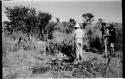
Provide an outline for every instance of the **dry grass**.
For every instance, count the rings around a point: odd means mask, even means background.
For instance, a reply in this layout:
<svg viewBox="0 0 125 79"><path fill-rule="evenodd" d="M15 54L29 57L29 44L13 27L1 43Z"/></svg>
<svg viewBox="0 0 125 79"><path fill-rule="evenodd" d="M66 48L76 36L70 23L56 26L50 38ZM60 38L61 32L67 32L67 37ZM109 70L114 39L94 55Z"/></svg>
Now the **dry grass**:
<svg viewBox="0 0 125 79"><path fill-rule="evenodd" d="M106 66L107 58L101 58L103 57L99 54L90 52L86 52L84 55L87 59L86 61L82 61L76 64L63 60L58 60L58 55L60 52L65 54L69 53L67 54L75 53L73 52L74 50L74 42L71 37L71 33L67 34L63 32L60 32L56 30L54 31L53 32L53 36L54 38L46 42L40 41L41 42L36 41L32 42L33 41L23 41L22 43L18 43L17 44L18 40L14 40L10 38L5 36L3 33L2 38L3 57L3 77L4 79L17 78L25 78L23 77L30 78L34 78L38 77L45 78L93 78L104 77L102 78L109 77L120 78L123 76L122 71L122 52L116 52L117 54L117 56L111 59L111 64L110 62L109 66ZM98 29L94 27L89 27L86 29L91 30L92 34L88 34L88 35L90 39L87 38L85 41L89 41L88 42L86 46L94 47L97 49L99 49L101 37L99 29ZM117 41L121 44L119 39L121 38L120 35L118 40ZM90 44L97 44L97 46L93 46ZM118 33L119 35L122 33ZM94 40L97 39L99 40Z"/></svg>

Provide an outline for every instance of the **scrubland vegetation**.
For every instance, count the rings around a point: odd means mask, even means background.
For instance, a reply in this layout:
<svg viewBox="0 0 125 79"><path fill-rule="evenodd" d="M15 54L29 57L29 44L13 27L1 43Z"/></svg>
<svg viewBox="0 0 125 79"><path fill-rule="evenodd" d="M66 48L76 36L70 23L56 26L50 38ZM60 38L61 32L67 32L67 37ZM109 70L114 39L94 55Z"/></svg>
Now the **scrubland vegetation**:
<svg viewBox="0 0 125 79"><path fill-rule="evenodd" d="M102 55L103 52L101 48L102 44L101 37L102 39L99 23L95 24L87 22L85 23L90 23L85 26L86 35L84 39L84 46L83 51L84 49L86 53L85 55L87 59L86 61L80 61L79 63L75 64L73 63L75 56L74 40L72 37L72 33L74 29L72 25L71 24L71 19L68 20L70 21L61 22L60 23L59 18L57 22L51 20L52 17L51 14L43 12L38 12L33 8L22 6L16 6L12 7L6 7L6 9L5 13L10 21L4 21L2 25L2 52L3 58L2 62L3 68L3 79L30 78L99 78L103 77L104 78L109 78L111 77L120 78L123 76L122 73L122 24L120 23L113 23L114 27L115 26L117 38L115 46L115 50L116 56L111 59L111 63L107 66L106 64L107 60L107 58L103 58ZM112 23L107 23L108 26ZM86 14L81 15L84 17ZM81 22L81 26L83 25Z"/></svg>

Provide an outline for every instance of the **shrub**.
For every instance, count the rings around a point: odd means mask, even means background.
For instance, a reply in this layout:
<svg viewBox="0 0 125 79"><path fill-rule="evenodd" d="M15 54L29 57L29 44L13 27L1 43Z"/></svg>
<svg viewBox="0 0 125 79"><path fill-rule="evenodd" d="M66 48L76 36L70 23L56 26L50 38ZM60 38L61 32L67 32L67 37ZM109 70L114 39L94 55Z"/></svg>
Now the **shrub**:
<svg viewBox="0 0 125 79"><path fill-rule="evenodd" d="M71 34L68 34L68 35L65 33L57 31L54 31L53 34L53 39L48 41L47 47L47 51L51 53L52 54L61 52L71 57L72 57L71 53L74 53L74 40L72 38Z"/></svg>
<svg viewBox="0 0 125 79"><path fill-rule="evenodd" d="M52 15L51 17L51 14L44 12L38 11L40 12L36 12L35 8L32 8L24 6L12 6L14 7L7 6L9 7L5 7L5 11L4 11L9 20L9 22L6 21L2 24L6 24L5 28L3 30L5 29L5 33L6 32L12 33L16 31L18 32L19 31L23 31L21 32L29 34L33 33L33 35L38 34L41 39L44 40L44 38L45 40L44 35L47 30L46 28L45 30L46 25L48 24L51 19Z"/></svg>
<svg viewBox="0 0 125 79"><path fill-rule="evenodd" d="M117 25L118 26L114 25L116 26L115 30L116 28L116 39L115 50L118 51L120 51L118 50L122 51L122 27Z"/></svg>
<svg viewBox="0 0 125 79"><path fill-rule="evenodd" d="M101 36L102 38L101 34L101 30L100 32L99 28L96 27L92 25L91 26L87 26L85 30L86 30L86 39L87 37L86 41L88 42L88 46L87 44L88 48L93 49L101 50Z"/></svg>
<svg viewBox="0 0 125 79"><path fill-rule="evenodd" d="M95 26L93 25L89 25L91 26L86 26L85 30L87 31L86 35L87 37L86 41L88 41L88 46L89 48L93 48L98 50L102 50L103 45L102 42L102 34L99 26L98 28L96 24ZM115 51L123 50L122 49L122 26L119 25L121 24L117 25L119 24L115 25L114 26L115 30L116 28L116 39L117 37L116 41L115 46Z"/></svg>

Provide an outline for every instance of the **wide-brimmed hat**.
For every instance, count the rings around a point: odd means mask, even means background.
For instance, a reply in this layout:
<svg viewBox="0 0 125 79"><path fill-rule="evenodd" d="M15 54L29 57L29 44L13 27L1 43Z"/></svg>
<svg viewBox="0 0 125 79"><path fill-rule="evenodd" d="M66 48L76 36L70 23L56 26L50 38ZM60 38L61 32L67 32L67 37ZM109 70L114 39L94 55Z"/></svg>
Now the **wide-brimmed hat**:
<svg viewBox="0 0 125 79"><path fill-rule="evenodd" d="M77 24L73 27L81 27L79 26L81 25Z"/></svg>

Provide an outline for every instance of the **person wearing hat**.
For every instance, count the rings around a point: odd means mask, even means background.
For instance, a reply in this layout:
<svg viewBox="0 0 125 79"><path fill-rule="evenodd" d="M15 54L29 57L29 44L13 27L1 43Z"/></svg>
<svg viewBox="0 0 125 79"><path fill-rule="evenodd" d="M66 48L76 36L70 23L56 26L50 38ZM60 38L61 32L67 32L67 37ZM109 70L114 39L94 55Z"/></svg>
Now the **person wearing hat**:
<svg viewBox="0 0 125 79"><path fill-rule="evenodd" d="M77 24L73 27L75 27L75 29L73 33L74 33L75 42L76 50L76 59L81 60L79 59L83 59L82 52L83 54L83 38L85 34L84 30L82 30L79 24Z"/></svg>

